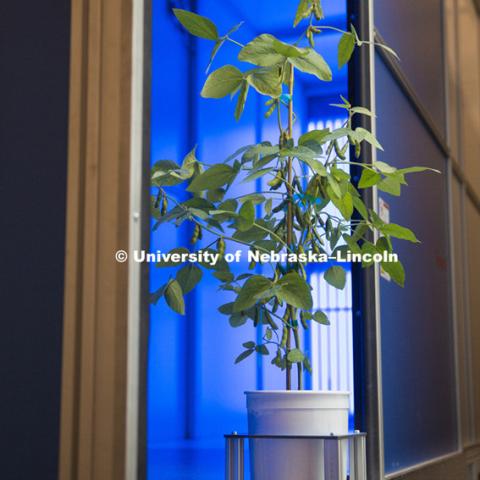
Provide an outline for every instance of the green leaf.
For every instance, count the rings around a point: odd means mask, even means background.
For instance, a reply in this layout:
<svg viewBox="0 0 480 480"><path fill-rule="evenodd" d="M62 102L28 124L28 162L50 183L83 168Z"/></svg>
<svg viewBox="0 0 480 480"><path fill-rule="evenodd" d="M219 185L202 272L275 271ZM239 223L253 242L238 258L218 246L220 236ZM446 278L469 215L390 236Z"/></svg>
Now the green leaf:
<svg viewBox="0 0 480 480"><path fill-rule="evenodd" d="M343 34L340 40L338 47L338 67L341 68L348 63L353 53L355 46L356 42L353 34L348 32Z"/></svg>
<svg viewBox="0 0 480 480"><path fill-rule="evenodd" d="M273 36L273 40L272 44L275 51L285 57L290 58L295 58L305 56L308 54L308 49L296 47L296 46L281 41L274 37Z"/></svg>
<svg viewBox="0 0 480 480"><path fill-rule="evenodd" d="M301 160L305 163L317 174L324 177L327 176L327 172L324 165L318 160L314 159L302 158Z"/></svg>
<svg viewBox="0 0 480 480"><path fill-rule="evenodd" d="M392 175L384 178L377 184L377 188L380 190L390 194L394 196L400 196L401 192L401 183L397 177Z"/></svg>
<svg viewBox="0 0 480 480"><path fill-rule="evenodd" d="M251 355L255 350L253 349L248 349L250 350L246 350L239 355L235 360L235 364L237 364Z"/></svg>
<svg viewBox="0 0 480 480"><path fill-rule="evenodd" d="M331 285L338 289L343 289L346 284L346 272L342 267L338 266L332 266L325 272L324 277L325 281Z"/></svg>
<svg viewBox="0 0 480 480"><path fill-rule="evenodd" d="M208 77L201 92L201 96L205 98L222 98L236 91L240 87L243 80L243 74L239 69L231 65L226 65L212 72Z"/></svg>
<svg viewBox="0 0 480 480"><path fill-rule="evenodd" d="M194 192L198 192L206 190L213 190L231 182L235 178L236 174L235 170L227 164L216 164L201 174L194 178L188 187L186 191Z"/></svg>
<svg viewBox="0 0 480 480"><path fill-rule="evenodd" d="M373 162L373 166L379 170L381 172L385 174L389 174L394 173L397 169L394 167L384 162L380 161Z"/></svg>
<svg viewBox="0 0 480 480"><path fill-rule="evenodd" d="M166 301L170 308L181 315L185 315L185 305L182 290L180 285L177 280L171 280L168 284L164 293Z"/></svg>
<svg viewBox="0 0 480 480"><path fill-rule="evenodd" d="M192 264L188 264L180 269L176 274L176 278L184 295L192 291L202 278L203 272L197 266Z"/></svg>
<svg viewBox="0 0 480 480"><path fill-rule="evenodd" d="M364 254L369 254L373 256L374 255L378 253L379 253L377 248L371 242L367 241L365 241L362 245L361 250L363 255ZM362 261L362 265L363 267L367 267L374 264L373 260L369 261L364 260Z"/></svg>
<svg viewBox="0 0 480 480"><path fill-rule="evenodd" d="M327 128L320 130L313 130L304 134L299 138L298 143L299 145L304 146L309 148L317 153L322 153L322 146L325 142L324 143L324 139L331 131Z"/></svg>
<svg viewBox="0 0 480 480"><path fill-rule="evenodd" d="M347 244L349 249L352 253L361 253L361 251L360 247L352 236L345 234L344 233L343 238Z"/></svg>
<svg viewBox="0 0 480 480"><path fill-rule="evenodd" d="M206 69L207 74L218 52L225 42L226 40L225 38L221 38L215 42L215 44L211 52L209 62Z"/></svg>
<svg viewBox="0 0 480 480"><path fill-rule="evenodd" d="M225 304L224 304L219 307L218 306L218 311L223 314L226 315L230 315L234 312L233 311L234 302L230 302Z"/></svg>
<svg viewBox="0 0 480 480"><path fill-rule="evenodd" d="M345 220L350 220L353 213L353 199L351 194L352 193L348 192L338 199L333 196L332 201L337 208L338 208Z"/></svg>
<svg viewBox="0 0 480 480"><path fill-rule="evenodd" d="M345 137L349 135L356 134L349 128L342 128L344 127L333 130L324 137L324 142L334 140Z"/></svg>
<svg viewBox="0 0 480 480"><path fill-rule="evenodd" d="M253 172L243 179L242 183L244 183L255 180L259 178L272 171L274 167L270 167L262 169L253 171Z"/></svg>
<svg viewBox="0 0 480 480"><path fill-rule="evenodd" d="M243 203L249 200L251 200L252 201L254 205L258 205L264 202L266 199L264 195L256 193L252 193L239 198L240 202Z"/></svg>
<svg viewBox="0 0 480 480"><path fill-rule="evenodd" d="M324 312L320 311L316 311L312 316L312 320L313 320L318 323L325 325L330 325L330 322L327 316Z"/></svg>
<svg viewBox="0 0 480 480"><path fill-rule="evenodd" d="M333 176L334 175L328 175L327 178L328 184L336 197L340 198L342 196L342 192L341 191L340 186L336 180Z"/></svg>
<svg viewBox="0 0 480 480"><path fill-rule="evenodd" d="M172 186L180 184L185 180L191 177L193 172L184 169L175 162L170 160L158 160L153 166L151 172L151 183L155 186Z"/></svg>
<svg viewBox="0 0 480 480"><path fill-rule="evenodd" d="M352 197L354 207L360 214L363 218L363 219L368 221L368 212L366 207L362 199L356 196Z"/></svg>
<svg viewBox="0 0 480 480"><path fill-rule="evenodd" d="M296 348L289 351L287 356L287 360L292 363L298 363L303 361L305 357L303 353L298 349Z"/></svg>
<svg viewBox="0 0 480 480"><path fill-rule="evenodd" d="M283 62L285 57L277 51L274 46L275 37L268 34L262 34L254 39L242 48L238 56L238 60L251 63L255 65L266 67L274 66Z"/></svg>
<svg viewBox="0 0 480 480"><path fill-rule="evenodd" d="M371 117L375 117L375 115L368 109L364 107L353 107L349 109L352 114L362 114Z"/></svg>
<svg viewBox="0 0 480 480"><path fill-rule="evenodd" d="M432 171L432 172L440 174L441 172L439 170L427 167L413 166L415 167L411 167L400 169L396 171L403 174L411 173L415 173L427 171Z"/></svg>
<svg viewBox="0 0 480 480"><path fill-rule="evenodd" d="M197 158L196 157L196 147L197 149L196 145L184 158L182 164L181 169L190 172L190 176L194 175L195 170L195 166L198 162Z"/></svg>
<svg viewBox="0 0 480 480"><path fill-rule="evenodd" d="M249 89L249 85L247 81L243 80L236 106L235 111L235 118L238 122L239 121L242 115L244 110Z"/></svg>
<svg viewBox="0 0 480 480"><path fill-rule="evenodd" d="M243 325L247 322L248 317L239 313L234 313L229 319L229 324L234 328L236 328Z"/></svg>
<svg viewBox="0 0 480 480"><path fill-rule="evenodd" d="M378 173L372 170L365 168L364 168L362 172L358 186L358 188L364 189L367 188L371 187L379 183L382 179L381 175Z"/></svg>
<svg viewBox="0 0 480 480"><path fill-rule="evenodd" d="M267 215L270 215L272 212L273 203L273 199L271 197L267 199L264 206L265 211Z"/></svg>
<svg viewBox="0 0 480 480"><path fill-rule="evenodd" d="M277 282L277 286L280 287L277 292L277 297L284 301L291 306L305 310L310 310L313 304L310 287L303 277L301 277L296 271L291 271L283 277Z"/></svg>
<svg viewBox="0 0 480 480"><path fill-rule="evenodd" d="M272 282L266 277L259 275L254 275L245 282L240 291L234 304L233 311L238 312L248 309L257 303L259 296L260 296L272 288Z"/></svg>
<svg viewBox="0 0 480 480"><path fill-rule="evenodd" d="M255 219L255 208L253 203L251 200L247 200L242 206L239 211L239 216L238 216L236 225L238 229L243 232L249 230L253 226Z"/></svg>
<svg viewBox="0 0 480 480"><path fill-rule="evenodd" d="M404 268L401 262L397 261L398 262L381 262L381 266L385 272L389 274L392 280L400 286L404 288L405 278L405 273Z"/></svg>
<svg viewBox="0 0 480 480"><path fill-rule="evenodd" d="M234 280L234 276L231 272L227 271L215 271L213 274L218 280L229 283L233 281Z"/></svg>
<svg viewBox="0 0 480 480"><path fill-rule="evenodd" d="M268 348L264 345L257 345L255 349L257 353L258 353L262 355L268 355L269 353Z"/></svg>
<svg viewBox="0 0 480 480"><path fill-rule="evenodd" d="M293 25L295 28L303 19L307 18L310 14L310 9L309 0L300 0L297 9Z"/></svg>
<svg viewBox="0 0 480 480"><path fill-rule="evenodd" d="M186 10L173 8L173 11L175 16L186 30L193 35L202 38L212 40L218 40L218 30L214 23L209 19L205 17Z"/></svg>
<svg viewBox="0 0 480 480"><path fill-rule="evenodd" d="M383 148L376 138L372 133L365 129L361 127L357 127L355 130L355 137L358 141L362 141L364 140L366 141L376 148L377 148L383 151Z"/></svg>
<svg viewBox="0 0 480 480"><path fill-rule="evenodd" d="M263 68L251 70L252 71L246 73L246 77L248 82L255 90L261 94L272 97L277 97L281 95L282 91L282 79L277 68L273 67L274 68Z"/></svg>
<svg viewBox="0 0 480 480"><path fill-rule="evenodd" d="M254 349L256 347L256 343L252 341L250 341L243 343L242 346L247 349Z"/></svg>
<svg viewBox="0 0 480 480"><path fill-rule="evenodd" d="M385 224L379 229L383 234L400 239L406 240L415 243L419 243L419 241L411 230L407 228L393 223L388 223L390 224Z"/></svg>
<svg viewBox="0 0 480 480"><path fill-rule="evenodd" d="M319 79L323 81L332 81L332 74L331 70L329 66L321 55L312 49L308 49L308 54L305 56L290 58L289 61L291 63L297 68L301 71L307 73L311 74L315 76Z"/></svg>

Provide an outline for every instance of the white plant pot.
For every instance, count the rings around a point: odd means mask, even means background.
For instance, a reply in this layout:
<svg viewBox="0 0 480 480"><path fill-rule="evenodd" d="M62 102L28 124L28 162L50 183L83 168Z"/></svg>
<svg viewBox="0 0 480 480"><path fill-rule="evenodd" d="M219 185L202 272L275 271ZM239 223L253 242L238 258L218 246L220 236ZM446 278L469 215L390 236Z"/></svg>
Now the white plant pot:
<svg viewBox="0 0 480 480"><path fill-rule="evenodd" d="M348 434L349 392L292 391L246 391L248 418L249 435L282 435L315 436L342 435ZM252 480L325 480L323 471L324 455L323 442L317 440L299 439L250 439L250 467Z"/></svg>

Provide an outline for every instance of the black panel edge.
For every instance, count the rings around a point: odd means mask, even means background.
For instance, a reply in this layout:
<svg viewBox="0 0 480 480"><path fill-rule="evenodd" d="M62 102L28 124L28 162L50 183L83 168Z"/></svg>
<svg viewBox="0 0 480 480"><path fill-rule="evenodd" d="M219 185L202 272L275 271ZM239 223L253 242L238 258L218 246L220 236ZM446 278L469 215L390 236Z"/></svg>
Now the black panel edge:
<svg viewBox="0 0 480 480"><path fill-rule="evenodd" d="M151 116L151 93L152 59L152 0L144 0L144 36L143 40L144 48L143 55L144 59L143 84L143 126L142 153L141 192L141 210L140 214L141 224L141 248L148 252L150 245L150 150ZM140 320L139 373L138 420L138 431L137 476L138 480L145 480L147 476L147 385L148 343L150 324L149 294L150 290L149 267L147 262L143 262L141 266L140 289Z"/></svg>
<svg viewBox="0 0 480 480"><path fill-rule="evenodd" d="M352 268L352 287L354 355L355 428L368 433L367 442L367 476L369 480L380 480L383 476L381 432L379 422L379 390L377 358L377 343L378 339L376 309L375 269L363 269L359 263L353 263ZM349 67L349 96L352 104L371 108L373 100L371 96L371 74L370 67L371 57L369 48L363 47L356 50ZM361 39L368 39L370 28L369 2L359 2L351 0L347 3L349 21L354 24ZM355 127L372 128L372 122L368 116L355 116ZM362 198L369 209L374 207L374 199L372 191L365 190ZM368 163L372 162L372 149L363 145L361 162ZM352 166L352 177L359 178L361 168Z"/></svg>

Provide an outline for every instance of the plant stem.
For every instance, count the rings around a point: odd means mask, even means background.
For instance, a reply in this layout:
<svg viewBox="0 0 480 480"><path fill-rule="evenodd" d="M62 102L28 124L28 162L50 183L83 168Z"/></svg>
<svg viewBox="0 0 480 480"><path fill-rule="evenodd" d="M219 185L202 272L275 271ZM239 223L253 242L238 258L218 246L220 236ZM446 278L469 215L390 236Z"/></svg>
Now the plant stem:
<svg viewBox="0 0 480 480"><path fill-rule="evenodd" d="M244 45L228 36L227 36L224 38L228 41L229 41L234 44L242 48L244 47Z"/></svg>
<svg viewBox="0 0 480 480"><path fill-rule="evenodd" d="M286 223L287 246L291 247L293 240L293 190L292 186L293 176L293 161L292 157L288 157L287 166L287 183L288 205ZM294 67L290 64L289 80L288 85L290 98L288 105L288 121L287 138L290 140L293 136L293 102L294 80ZM286 371L286 389L291 391L291 365L287 360ZM289 352L291 347L291 327L287 329L287 342L286 344L287 352ZM292 312L290 308L290 317L292 320Z"/></svg>
<svg viewBox="0 0 480 480"><path fill-rule="evenodd" d="M302 362L298 362L297 364L298 376L298 390L302 390L303 388ZM299 336L298 327L294 327L293 329L295 345L296 348L300 348L300 340Z"/></svg>

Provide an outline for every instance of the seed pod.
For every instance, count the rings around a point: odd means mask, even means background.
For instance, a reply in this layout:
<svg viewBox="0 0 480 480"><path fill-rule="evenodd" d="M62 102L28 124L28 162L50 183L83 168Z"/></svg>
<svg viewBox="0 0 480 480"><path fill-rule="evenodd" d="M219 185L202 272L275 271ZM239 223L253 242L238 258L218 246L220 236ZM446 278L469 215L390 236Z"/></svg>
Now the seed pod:
<svg viewBox="0 0 480 480"><path fill-rule="evenodd" d="M273 330L277 330L278 329L278 325L276 323L273 319L268 310L264 310L264 312L265 318L267 322Z"/></svg>
<svg viewBox="0 0 480 480"><path fill-rule="evenodd" d="M298 204L295 204L294 209L295 209L294 214L295 212L295 217L297 220L299 224L302 229L305 227L305 223L303 217L303 215L300 208Z"/></svg>
<svg viewBox="0 0 480 480"><path fill-rule="evenodd" d="M313 5L313 12L316 19L316 20L320 20L324 17L322 9L318 0L314 0Z"/></svg>
<svg viewBox="0 0 480 480"><path fill-rule="evenodd" d="M270 189L276 190L280 187L283 181L283 179L281 171L277 171L277 173L275 177L271 180L268 183L268 185L272 188Z"/></svg>
<svg viewBox="0 0 480 480"><path fill-rule="evenodd" d="M201 228L199 224L195 224L194 230L190 241L192 244L197 242L201 237Z"/></svg>
<svg viewBox="0 0 480 480"><path fill-rule="evenodd" d="M163 195L163 194L162 190L159 190L156 197L154 204L154 208L157 209L159 207L160 201Z"/></svg>
<svg viewBox="0 0 480 480"><path fill-rule="evenodd" d="M217 241L217 250L222 258L225 252L225 242L222 236Z"/></svg>
<svg viewBox="0 0 480 480"><path fill-rule="evenodd" d="M286 346L288 335L288 328L285 326L284 325L282 332L282 336L280 345L284 348Z"/></svg>
<svg viewBox="0 0 480 480"><path fill-rule="evenodd" d="M305 239L305 240L307 243L311 241L312 239L312 232L310 228L308 228L307 233Z"/></svg>
<svg viewBox="0 0 480 480"><path fill-rule="evenodd" d="M358 142L356 142L355 145L355 154L356 158L359 158L361 154L361 144Z"/></svg>
<svg viewBox="0 0 480 480"><path fill-rule="evenodd" d="M267 119L272 115L275 110L277 106L275 103L271 105L265 114L265 118L267 118Z"/></svg>
<svg viewBox="0 0 480 480"><path fill-rule="evenodd" d="M168 205L168 201L166 196L163 196L161 211L161 216L164 216L167 212Z"/></svg>
<svg viewBox="0 0 480 480"><path fill-rule="evenodd" d="M336 142L330 142L329 146L327 148L326 154L327 158L330 156L332 151L334 147L334 143Z"/></svg>
<svg viewBox="0 0 480 480"><path fill-rule="evenodd" d="M334 142L334 147L336 155L342 160L345 160L346 158L344 153L342 148L341 150L336 139Z"/></svg>
<svg viewBox="0 0 480 480"><path fill-rule="evenodd" d="M284 207L289 203L285 200L284 199L281 203L274 208L272 209L272 213L277 213L284 209Z"/></svg>
<svg viewBox="0 0 480 480"><path fill-rule="evenodd" d="M308 329L308 325L304 310L303 312L302 310L300 314L300 319L303 327L306 331Z"/></svg>
<svg viewBox="0 0 480 480"><path fill-rule="evenodd" d="M310 27L309 27L307 31L306 36L311 47L314 48L315 44L313 36L313 33Z"/></svg>
<svg viewBox="0 0 480 480"><path fill-rule="evenodd" d="M275 296L274 303L272 308L272 312L275 313L277 312L275 311L277 311L279 307L279 303L277 298Z"/></svg>

